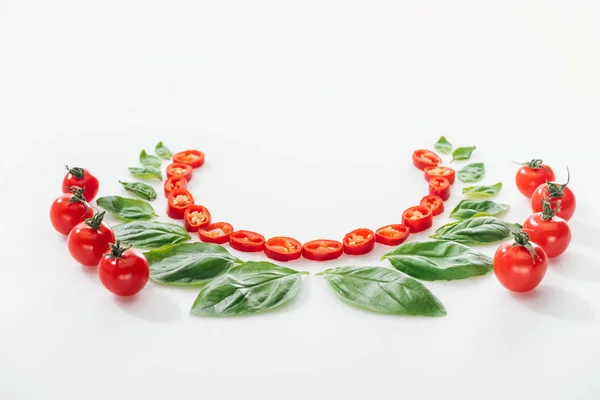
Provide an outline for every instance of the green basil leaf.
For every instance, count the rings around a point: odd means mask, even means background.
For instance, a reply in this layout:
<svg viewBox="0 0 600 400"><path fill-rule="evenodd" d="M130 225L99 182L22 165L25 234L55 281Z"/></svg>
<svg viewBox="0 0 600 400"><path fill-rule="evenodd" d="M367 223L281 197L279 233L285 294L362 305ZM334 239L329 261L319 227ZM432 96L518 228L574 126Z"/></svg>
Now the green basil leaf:
<svg viewBox="0 0 600 400"><path fill-rule="evenodd" d="M475 182L480 181L484 176L485 172L484 163L472 163L467 165L458 171L457 174L458 179L464 182Z"/></svg>
<svg viewBox="0 0 600 400"><path fill-rule="evenodd" d="M428 281L465 279L470 277L484 275L493 270L493 259L486 255L479 253L468 247L458 243L446 241L429 241L423 242L415 241L405 243L383 256L382 260L386 259L397 269L415 278Z"/></svg>
<svg viewBox="0 0 600 400"><path fill-rule="evenodd" d="M441 136L438 141L434 144L435 149L444 154L449 154L452 150L453 147L451 143L447 140L445 136Z"/></svg>
<svg viewBox="0 0 600 400"><path fill-rule="evenodd" d="M344 300L354 305L368 309L372 311L385 314L432 316L446 316L446 310L442 304L424 285L400 272L392 269L381 267L340 267L325 270L322 274L336 294Z"/></svg>
<svg viewBox="0 0 600 400"><path fill-rule="evenodd" d="M485 216L497 216L508 210L510 207L505 204L497 203L491 200L463 200L450 212L450 217L461 220Z"/></svg>
<svg viewBox="0 0 600 400"><path fill-rule="evenodd" d="M140 182L126 182L118 181L123 185L124 189L130 192L135 194L144 199L151 201L155 200L157 198L157 194L153 187L147 184Z"/></svg>
<svg viewBox="0 0 600 400"><path fill-rule="evenodd" d="M139 160L142 165L147 166L156 167L156 168L160 167L162 163L161 159L155 156L147 154L146 150L142 150L139 157Z"/></svg>
<svg viewBox="0 0 600 400"><path fill-rule="evenodd" d="M499 182L491 186L471 186L463 188L462 193L464 195L476 198L481 197L489 197L494 195L500 192L503 186L501 182Z"/></svg>
<svg viewBox="0 0 600 400"><path fill-rule="evenodd" d="M135 221L119 225L113 227L116 238L122 242L130 243L133 247L143 249L155 249L167 245L171 245L187 241L192 238L186 229L179 225L167 223L143 221Z"/></svg>
<svg viewBox="0 0 600 400"><path fill-rule="evenodd" d="M511 232L522 229L521 225L517 224L508 223L493 217L480 217L449 224L442 226L430 237L439 240L448 240L466 244L482 244L493 243L511 238Z"/></svg>
<svg viewBox="0 0 600 400"><path fill-rule="evenodd" d="M266 311L280 306L296 296L300 288L302 281L300 272L266 262L249 262L233 267L228 273L215 279L202 288L189 313L194 315L227 317L254 314Z"/></svg>
<svg viewBox="0 0 600 400"><path fill-rule="evenodd" d="M144 253L150 264L150 276L153 281L166 284L185 285L195 285L202 284L224 273L240 261L229 253L223 246L207 243L186 243L163 247Z"/></svg>
<svg viewBox="0 0 600 400"><path fill-rule="evenodd" d="M157 215L151 205L144 201L136 199L126 198L119 196L108 196L99 198L96 201L99 207L101 207L117 217L127 220L148 220Z"/></svg>
<svg viewBox="0 0 600 400"><path fill-rule="evenodd" d="M163 159L168 160L172 157L172 154L170 150L165 146L164 145L162 141L156 145L155 150L156 155Z"/></svg>
<svg viewBox="0 0 600 400"><path fill-rule="evenodd" d="M132 175L139 178L146 179L155 179L162 180L162 175L159 169L155 167L151 166L146 166L142 168L134 167L128 168Z"/></svg>
<svg viewBox="0 0 600 400"><path fill-rule="evenodd" d="M452 154L453 160L468 160L471 156L473 152L476 148L475 146L472 146L468 147L460 147L454 150Z"/></svg>

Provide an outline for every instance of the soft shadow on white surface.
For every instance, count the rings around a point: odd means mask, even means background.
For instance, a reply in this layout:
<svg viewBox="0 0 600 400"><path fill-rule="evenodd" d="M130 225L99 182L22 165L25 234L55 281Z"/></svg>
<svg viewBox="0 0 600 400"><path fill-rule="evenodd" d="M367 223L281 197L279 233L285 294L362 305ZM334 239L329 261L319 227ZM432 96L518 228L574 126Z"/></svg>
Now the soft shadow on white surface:
<svg viewBox="0 0 600 400"><path fill-rule="evenodd" d="M531 292L521 294L515 293L511 293L512 298L520 304L542 315L561 320L590 321L595 320L595 312L591 305L579 296L561 289L551 286L543 285Z"/></svg>
<svg viewBox="0 0 600 400"><path fill-rule="evenodd" d="M129 314L140 319L152 322L165 323L174 322L180 320L183 316L183 310L168 297L161 290L150 285L136 295L128 297L124 297L114 296L115 303L120 309Z"/></svg>
<svg viewBox="0 0 600 400"><path fill-rule="evenodd" d="M579 280L586 282L591 281L600 281L600 264L597 260L580 253L571 252L569 249L566 253L555 259L551 260L550 269L559 274L568 278Z"/></svg>
<svg viewBox="0 0 600 400"><path fill-rule="evenodd" d="M568 222L572 232L572 239L571 244L577 244L586 245L600 250L600 229L592 225L582 222L578 220L572 220Z"/></svg>

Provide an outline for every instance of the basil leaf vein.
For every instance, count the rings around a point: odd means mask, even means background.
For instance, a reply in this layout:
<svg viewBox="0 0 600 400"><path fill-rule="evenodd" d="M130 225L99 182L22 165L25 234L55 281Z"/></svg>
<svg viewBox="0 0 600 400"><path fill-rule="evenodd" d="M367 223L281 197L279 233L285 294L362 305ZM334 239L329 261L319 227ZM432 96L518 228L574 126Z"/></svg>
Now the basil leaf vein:
<svg viewBox="0 0 600 400"><path fill-rule="evenodd" d="M155 179L162 180L162 176L161 172L158 168L151 166L146 166L141 168L137 167L132 167L128 168L131 174L136 177L144 179Z"/></svg>
<svg viewBox="0 0 600 400"><path fill-rule="evenodd" d="M484 163L472 163L467 165L458 171L457 174L458 179L464 182L470 183L471 182L477 182L484 178L485 170Z"/></svg>
<svg viewBox="0 0 600 400"><path fill-rule="evenodd" d="M156 167L156 168L160 167L162 163L161 159L155 156L147 154L146 150L142 150L139 156L139 160L142 165L147 166Z"/></svg>
<svg viewBox="0 0 600 400"><path fill-rule="evenodd" d="M476 198L479 197L489 197L494 195L500 192L503 186L501 181L495 184L490 186L471 186L463 188L462 193L464 195Z"/></svg>
<svg viewBox="0 0 600 400"><path fill-rule="evenodd" d="M448 224L441 227L433 234L430 237L434 239L452 241L465 244L483 244L492 243L505 240L511 237L511 232L523 228L518 224L509 223L492 217L478 217L475 218Z"/></svg>
<svg viewBox="0 0 600 400"><path fill-rule="evenodd" d="M438 141L434 144L435 149L444 154L448 154L453 151L452 150L453 147L451 143L447 140L445 136L441 136Z"/></svg>
<svg viewBox="0 0 600 400"><path fill-rule="evenodd" d="M123 185L124 189L139 196L140 197L146 200L152 201L157 198L157 194L154 188L146 183L138 182L126 182L118 181Z"/></svg>
<svg viewBox="0 0 600 400"><path fill-rule="evenodd" d="M113 215L126 220L148 220L157 215L151 205L143 200L126 198L119 196L108 196L106 197L102 197L97 199L98 206L108 211Z"/></svg>
<svg viewBox="0 0 600 400"><path fill-rule="evenodd" d="M473 152L476 148L475 146L470 146L468 147L460 147L454 150L452 154L453 160L469 160Z"/></svg>
<svg viewBox="0 0 600 400"><path fill-rule="evenodd" d="M450 212L450 217L462 220L484 216L497 216L508 210L510 207L505 204L497 203L491 200L463 200Z"/></svg>
<svg viewBox="0 0 600 400"><path fill-rule="evenodd" d="M168 160L172 157L172 154L170 150L164 145L162 141L160 141L155 147L155 152L157 156L163 159Z"/></svg>
<svg viewBox="0 0 600 400"><path fill-rule="evenodd" d="M116 238L122 242L130 243L133 247L143 249L155 249L163 246L176 244L190 240L191 236L186 229L179 225L167 223L142 221L136 221L118 225L113 228Z"/></svg>

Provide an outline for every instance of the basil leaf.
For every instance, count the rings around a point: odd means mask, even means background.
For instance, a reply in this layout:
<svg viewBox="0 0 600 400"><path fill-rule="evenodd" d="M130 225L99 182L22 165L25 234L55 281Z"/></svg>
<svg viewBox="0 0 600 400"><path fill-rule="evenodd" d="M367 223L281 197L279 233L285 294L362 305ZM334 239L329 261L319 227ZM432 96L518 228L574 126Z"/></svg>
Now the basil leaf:
<svg viewBox="0 0 600 400"><path fill-rule="evenodd" d="M153 187L147 184L140 182L126 182L118 181L123 185L124 189L139 196L140 197L145 199L151 201L155 200L157 198L157 194Z"/></svg>
<svg viewBox="0 0 600 400"><path fill-rule="evenodd" d="M266 311L280 306L296 296L300 288L302 281L300 272L266 262L248 262L233 268L226 274L215 279L202 288L189 312L194 315L227 317L254 314Z"/></svg>
<svg viewBox="0 0 600 400"><path fill-rule="evenodd" d="M165 146L164 145L162 141L155 146L155 151L156 155L163 159L168 160L172 157L172 154L170 150Z"/></svg>
<svg viewBox="0 0 600 400"><path fill-rule="evenodd" d="M134 167L128 168L132 175L139 178L146 179L150 179L154 178L155 179L162 180L162 175L159 169L155 167L151 166L146 166L142 168Z"/></svg>
<svg viewBox="0 0 600 400"><path fill-rule="evenodd" d="M454 150L452 154L453 160L468 160L471 156L473 152L476 148L475 146L472 146L468 147L460 147Z"/></svg>
<svg viewBox="0 0 600 400"><path fill-rule="evenodd" d="M435 149L444 154L447 154L451 152L453 147L451 143L447 141L446 137L445 136L441 136L438 141L434 144Z"/></svg>
<svg viewBox="0 0 600 400"><path fill-rule="evenodd" d="M493 259L486 255L479 253L468 247L459 243L444 241L429 241L425 242L416 241L403 244L382 257L382 261L386 259L397 269L415 278L429 281L440 280L452 280L463 279L488 274L493 268Z"/></svg>
<svg viewBox="0 0 600 400"><path fill-rule="evenodd" d="M450 217L461 220L484 216L496 216L508 210L509 206L505 204L497 203L491 200L463 200L450 212Z"/></svg>
<svg viewBox="0 0 600 400"><path fill-rule="evenodd" d="M478 197L489 197L494 195L500 192L503 186L501 181L491 186L471 186L463 188L462 193L464 195L477 198Z"/></svg>
<svg viewBox="0 0 600 400"><path fill-rule="evenodd" d="M153 281L166 284L185 285L195 285L202 284L226 272L236 263L240 261L229 253L223 246L207 243L186 243L163 247L144 253L150 264L150 276Z"/></svg>
<svg viewBox="0 0 600 400"><path fill-rule="evenodd" d="M120 218L127 220L148 220L157 215L151 205L145 201L117 196L100 197L96 201L98 205L112 214Z"/></svg>
<svg viewBox="0 0 600 400"><path fill-rule="evenodd" d="M151 155L147 154L146 150L142 150L139 157L139 160L142 165L147 166L155 167L157 168L161 166L162 162L158 157Z"/></svg>
<svg viewBox="0 0 600 400"><path fill-rule="evenodd" d="M484 176L485 172L484 163L472 163L467 165L458 171L457 174L458 179L464 182L475 182L480 181Z"/></svg>
<svg viewBox="0 0 600 400"><path fill-rule="evenodd" d="M480 217L449 224L442 226L430 237L435 239L444 240L448 240L466 244L484 244L497 242L507 239L511 237L511 232L517 230L521 230L521 225L517 224L508 223L493 217Z"/></svg>
<svg viewBox="0 0 600 400"><path fill-rule="evenodd" d="M392 269L381 267L340 267L333 269L327 269L322 274L336 294L344 300L352 304L383 314L433 316L446 316L446 310L442 304L424 285L400 272Z"/></svg>
<svg viewBox="0 0 600 400"><path fill-rule="evenodd" d="M149 249L155 249L167 245L171 245L187 241L191 239L191 237L185 228L179 225L167 223L140 221L136 221L114 226L113 228L116 238L122 242L130 243L134 248Z"/></svg>

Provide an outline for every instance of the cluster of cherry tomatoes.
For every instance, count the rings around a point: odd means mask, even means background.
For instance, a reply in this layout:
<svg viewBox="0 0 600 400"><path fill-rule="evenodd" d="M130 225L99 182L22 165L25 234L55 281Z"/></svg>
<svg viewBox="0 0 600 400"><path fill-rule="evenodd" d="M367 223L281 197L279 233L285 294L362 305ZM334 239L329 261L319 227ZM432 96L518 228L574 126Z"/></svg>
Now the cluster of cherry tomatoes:
<svg viewBox="0 0 600 400"><path fill-rule="evenodd" d="M576 207L576 200L572 191L567 187L568 181L564 184L555 183L555 174L550 166L543 164L542 160L532 160L521 167L518 171L516 177L516 183L519 190L523 195L531 200L531 207L534 214L527 218L523 226L523 231L514 233L515 242L502 244L494 256L494 272L501 284L511 291L520 292L527 292L533 290L543 279L547 270L549 258L558 257L566 251L571 241L571 231L567 222L573 217Z"/></svg>
<svg viewBox="0 0 600 400"><path fill-rule="evenodd" d="M398 246L408 239L409 234L424 231L433 225L433 216L441 214L444 210L444 201L450 197L450 185L455 181L455 170L440 166L442 159L430 150L417 150L413 156L414 164L420 169L425 171L425 178L429 184L429 195L423 198L418 206L411 207L402 213L402 224L387 225L375 231L365 228L356 229L345 236L342 242L325 239L314 240L304 244L290 237L274 237L268 240L261 234L246 230L234 230L233 226L226 222L213 222L209 210L204 206L195 204L194 197L187 189L188 182L193 178L193 170L204 165L205 156L203 152L196 150L187 150L174 155L172 164L167 167L167 179L164 185L164 193L168 200L167 215L174 219L183 220L187 231L197 232L201 241L211 243L222 244L229 243L233 249L244 252L264 252L267 257L284 262L298 259L302 257L316 261L326 261L339 258L343 253L351 255L363 255L373 250L376 243L391 246Z"/></svg>
<svg viewBox="0 0 600 400"><path fill-rule="evenodd" d="M114 232L103 220L105 212L95 213L89 204L97 195L99 188L99 180L87 170L82 168L67 168L68 172L62 182L62 190L64 194L58 197L51 205L50 214L51 222L56 231L64 235L68 235L67 241L69 252L76 261L85 266L97 266L100 281L112 293L122 296L131 296L142 290L148 281L149 277L149 267L148 262L142 254L134 250L120 245L116 240Z"/></svg>

